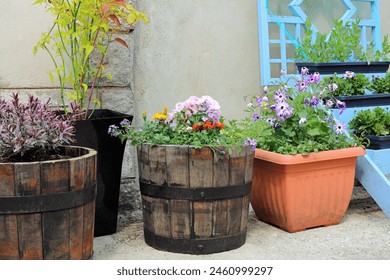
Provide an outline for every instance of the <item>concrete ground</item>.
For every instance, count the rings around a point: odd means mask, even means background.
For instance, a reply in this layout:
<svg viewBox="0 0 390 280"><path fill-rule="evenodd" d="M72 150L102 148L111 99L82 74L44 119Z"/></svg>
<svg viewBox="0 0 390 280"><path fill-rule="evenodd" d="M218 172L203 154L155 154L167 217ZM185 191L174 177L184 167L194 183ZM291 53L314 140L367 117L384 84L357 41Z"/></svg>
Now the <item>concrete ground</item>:
<svg viewBox="0 0 390 280"><path fill-rule="evenodd" d="M356 185L353 194L348 210L340 224L326 227L315 228L296 233L288 233L273 226L262 222L257 219L252 211L250 211L246 243L240 248L225 252L207 255L191 255L172 253L157 250L145 244L143 237L143 226L142 221L136 221L120 228L116 234L94 238L94 254L93 259L98 260L247 260L354 260L390 260L390 220L361 186Z"/></svg>

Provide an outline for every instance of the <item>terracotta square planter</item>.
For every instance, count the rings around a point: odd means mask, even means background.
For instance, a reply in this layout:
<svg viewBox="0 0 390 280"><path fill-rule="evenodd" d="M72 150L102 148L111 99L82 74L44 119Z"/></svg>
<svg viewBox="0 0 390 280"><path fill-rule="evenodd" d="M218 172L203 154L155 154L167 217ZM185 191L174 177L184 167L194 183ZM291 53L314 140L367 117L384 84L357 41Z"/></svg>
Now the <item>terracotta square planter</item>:
<svg viewBox="0 0 390 280"><path fill-rule="evenodd" d="M259 220L272 224L288 232L296 232L314 227L338 224L344 216L350 201L354 184L356 157L366 154L363 148L357 147L352 148L320 152L307 155L284 155L257 149L255 153L251 198L251 204Z"/></svg>

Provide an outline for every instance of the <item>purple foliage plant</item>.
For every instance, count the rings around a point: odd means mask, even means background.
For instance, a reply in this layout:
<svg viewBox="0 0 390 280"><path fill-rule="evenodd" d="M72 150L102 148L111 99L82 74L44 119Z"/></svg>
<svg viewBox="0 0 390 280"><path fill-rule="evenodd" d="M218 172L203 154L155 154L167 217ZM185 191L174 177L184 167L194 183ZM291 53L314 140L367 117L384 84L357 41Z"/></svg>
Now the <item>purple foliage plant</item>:
<svg viewBox="0 0 390 280"><path fill-rule="evenodd" d="M72 121L59 114L49 106L50 100L44 102L29 94L27 101L24 103L20 101L19 93L14 92L9 101L0 98L0 162L19 161L36 161L54 158L57 153L60 146L74 142L74 127Z"/></svg>

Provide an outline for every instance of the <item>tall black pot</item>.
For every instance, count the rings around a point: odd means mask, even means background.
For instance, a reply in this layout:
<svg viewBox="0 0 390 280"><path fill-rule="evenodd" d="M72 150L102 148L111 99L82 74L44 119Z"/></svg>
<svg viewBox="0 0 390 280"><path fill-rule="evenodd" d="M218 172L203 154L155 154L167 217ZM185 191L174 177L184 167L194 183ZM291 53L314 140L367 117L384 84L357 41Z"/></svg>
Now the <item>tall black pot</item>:
<svg viewBox="0 0 390 280"><path fill-rule="evenodd" d="M133 116L105 109L96 109L91 117L85 120L77 120L75 124L76 134L76 145L94 149L98 152L97 155L98 160L97 167L97 192L94 237L108 235L115 233L117 228L118 208L122 165L125 143L121 143L120 138L113 137L108 134L108 129L110 125L114 124L118 125L125 118L132 122Z"/></svg>

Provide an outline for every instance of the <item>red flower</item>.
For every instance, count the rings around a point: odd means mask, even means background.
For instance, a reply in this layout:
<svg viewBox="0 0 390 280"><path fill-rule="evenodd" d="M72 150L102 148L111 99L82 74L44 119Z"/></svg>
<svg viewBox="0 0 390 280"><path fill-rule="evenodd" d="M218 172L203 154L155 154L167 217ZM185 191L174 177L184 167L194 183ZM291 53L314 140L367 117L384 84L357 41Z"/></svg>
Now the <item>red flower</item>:
<svg viewBox="0 0 390 280"><path fill-rule="evenodd" d="M199 123L195 123L192 127L194 131L198 131L202 129L202 127Z"/></svg>
<svg viewBox="0 0 390 280"><path fill-rule="evenodd" d="M207 130L210 129L210 130L215 128L215 127L210 121L206 121L204 125L203 124L203 129Z"/></svg>
<svg viewBox="0 0 390 280"><path fill-rule="evenodd" d="M216 123L214 126L216 127L214 128L223 129L224 128L224 124L220 122Z"/></svg>

